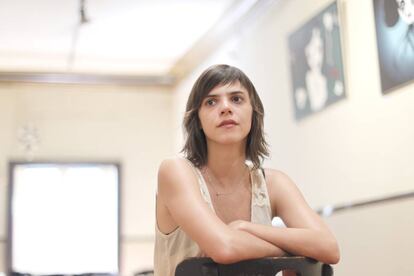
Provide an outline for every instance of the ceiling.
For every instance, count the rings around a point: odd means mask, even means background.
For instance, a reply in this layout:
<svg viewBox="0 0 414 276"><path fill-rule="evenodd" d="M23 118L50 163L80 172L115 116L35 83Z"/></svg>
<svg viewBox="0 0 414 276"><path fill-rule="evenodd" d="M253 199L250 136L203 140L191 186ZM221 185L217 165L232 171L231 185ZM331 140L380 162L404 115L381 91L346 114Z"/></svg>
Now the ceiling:
<svg viewBox="0 0 414 276"><path fill-rule="evenodd" d="M246 19L258 6L271 1L257 0L58 0L1 0L0 17L0 80L17 78L48 79L76 76L92 76L96 79L103 76L107 79L120 77L151 82L163 81L169 83L175 78L182 76L205 57L214 45L223 40L225 35L234 30L235 25Z"/></svg>

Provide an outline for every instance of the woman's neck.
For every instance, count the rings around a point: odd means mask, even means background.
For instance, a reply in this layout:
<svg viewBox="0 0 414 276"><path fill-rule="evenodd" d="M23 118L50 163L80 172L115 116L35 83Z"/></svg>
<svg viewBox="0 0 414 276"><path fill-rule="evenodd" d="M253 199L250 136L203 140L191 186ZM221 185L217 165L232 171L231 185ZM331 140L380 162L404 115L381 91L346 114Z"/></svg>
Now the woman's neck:
<svg viewBox="0 0 414 276"><path fill-rule="evenodd" d="M246 165L245 144L225 145L212 144L208 146L208 158L206 166L208 167L208 170L212 172L216 178L220 180L220 184L224 186L229 186L233 184L232 180L240 178L240 175L246 173Z"/></svg>

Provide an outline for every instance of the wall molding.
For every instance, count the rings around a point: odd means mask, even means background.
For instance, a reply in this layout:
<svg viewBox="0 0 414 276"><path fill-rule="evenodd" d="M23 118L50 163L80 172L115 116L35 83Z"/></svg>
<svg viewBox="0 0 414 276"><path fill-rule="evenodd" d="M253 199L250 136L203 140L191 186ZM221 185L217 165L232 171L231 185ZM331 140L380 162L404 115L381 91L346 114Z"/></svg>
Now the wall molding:
<svg viewBox="0 0 414 276"><path fill-rule="evenodd" d="M155 236L151 235L131 235L125 236L127 235L121 235L120 242L121 243L137 243L150 242L154 242L155 240ZM4 237L0 237L0 243L6 243L7 241L8 240Z"/></svg>
<svg viewBox="0 0 414 276"><path fill-rule="evenodd" d="M320 208L316 209L317 213L323 216L330 216L340 212L353 210L368 206L377 205L403 200L411 198L414 198L414 191L405 192L388 196L378 197L366 200L353 201L348 203L333 205L326 205Z"/></svg>
<svg viewBox="0 0 414 276"><path fill-rule="evenodd" d="M414 198L414 191L407 192L396 194L388 196L378 197L372 199L366 200L355 201L347 203L334 205L326 205L320 208L316 209L316 212L325 217L333 215L345 211L349 211L358 209L364 207L384 204L392 202L404 200ZM155 239L154 235L121 235L120 240L121 243L134 243L153 242ZM0 243L6 243L7 241L6 237L0 237Z"/></svg>
<svg viewBox="0 0 414 276"><path fill-rule="evenodd" d="M174 83L175 79L169 75L161 76L143 76L139 75L135 76L131 75L109 75L93 74L71 73L36 72L0 72L0 82L9 82L13 83L17 82L30 83L42 83L65 84L116 84L121 85L144 86L170 86Z"/></svg>

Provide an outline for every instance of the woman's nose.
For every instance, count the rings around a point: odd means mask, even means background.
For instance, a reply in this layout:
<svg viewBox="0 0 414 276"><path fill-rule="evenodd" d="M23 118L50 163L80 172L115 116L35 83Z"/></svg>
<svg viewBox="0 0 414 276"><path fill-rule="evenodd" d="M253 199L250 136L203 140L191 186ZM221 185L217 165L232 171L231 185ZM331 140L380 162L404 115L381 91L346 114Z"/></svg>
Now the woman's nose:
<svg viewBox="0 0 414 276"><path fill-rule="evenodd" d="M221 108L221 114L232 113L230 101L226 99L222 101Z"/></svg>

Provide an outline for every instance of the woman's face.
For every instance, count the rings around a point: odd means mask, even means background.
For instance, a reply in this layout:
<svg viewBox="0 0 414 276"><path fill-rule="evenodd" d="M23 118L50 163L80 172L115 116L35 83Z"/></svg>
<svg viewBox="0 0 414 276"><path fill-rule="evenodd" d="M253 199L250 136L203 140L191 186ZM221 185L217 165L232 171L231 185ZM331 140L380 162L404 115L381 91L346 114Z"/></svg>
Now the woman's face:
<svg viewBox="0 0 414 276"><path fill-rule="evenodd" d="M205 134L207 141L222 144L228 144L241 142L245 142L251 128L252 116L253 110L247 90L237 81L235 83L224 85L220 85L211 90L202 102L201 106L198 113L202 128Z"/></svg>
<svg viewBox="0 0 414 276"><path fill-rule="evenodd" d="M414 23L414 0L396 0L398 7L398 12L403 21L409 25L410 25Z"/></svg>

